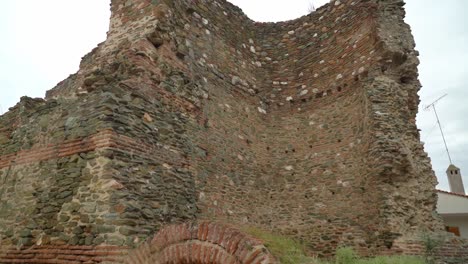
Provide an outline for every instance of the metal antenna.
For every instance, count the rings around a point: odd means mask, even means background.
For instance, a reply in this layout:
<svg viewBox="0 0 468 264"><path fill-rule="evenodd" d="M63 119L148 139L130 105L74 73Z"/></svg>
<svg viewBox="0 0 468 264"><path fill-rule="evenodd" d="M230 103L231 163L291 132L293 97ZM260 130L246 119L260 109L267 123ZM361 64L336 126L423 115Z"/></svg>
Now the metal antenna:
<svg viewBox="0 0 468 264"><path fill-rule="evenodd" d="M439 127L443 140L446 150L450 163L451 164L453 164L451 158L446 142L445 138L440 121L435 107L435 104L442 99L448 95L446 94L445 94L424 108L424 110L430 110L431 106L434 111L437 121Z"/></svg>

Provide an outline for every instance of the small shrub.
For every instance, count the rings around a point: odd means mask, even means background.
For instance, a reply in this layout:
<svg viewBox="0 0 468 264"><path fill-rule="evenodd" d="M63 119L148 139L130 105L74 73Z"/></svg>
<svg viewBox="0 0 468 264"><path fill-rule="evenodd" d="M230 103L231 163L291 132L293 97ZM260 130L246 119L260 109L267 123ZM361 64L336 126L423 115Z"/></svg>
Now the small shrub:
<svg viewBox="0 0 468 264"><path fill-rule="evenodd" d="M445 239L444 235L429 233L425 232L427 233L422 233L421 238L422 241L425 248L425 258L427 263L430 264L435 263L434 256L435 253L438 248L444 243Z"/></svg>
<svg viewBox="0 0 468 264"><path fill-rule="evenodd" d="M351 264L356 263L357 259L357 256L353 249L348 247L345 247L337 249L336 254L335 263L338 264Z"/></svg>
<svg viewBox="0 0 468 264"><path fill-rule="evenodd" d="M262 240L264 244L273 255L283 264L318 264L322 262L314 258L309 257L305 254L303 245L293 239L287 238L283 236L270 233L259 229L253 228L245 228L245 231L253 236Z"/></svg>

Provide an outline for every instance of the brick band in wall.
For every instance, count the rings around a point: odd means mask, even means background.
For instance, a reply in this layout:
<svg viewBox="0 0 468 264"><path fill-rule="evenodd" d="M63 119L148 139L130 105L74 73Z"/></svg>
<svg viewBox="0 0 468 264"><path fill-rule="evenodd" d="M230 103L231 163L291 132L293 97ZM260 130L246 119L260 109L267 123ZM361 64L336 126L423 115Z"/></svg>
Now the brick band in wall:
<svg viewBox="0 0 468 264"><path fill-rule="evenodd" d="M13 165L24 164L69 156L74 154L86 152L101 148L109 147L111 143L110 140L110 136L114 133L110 130L105 130L93 135L85 138L81 138L65 141L60 143L23 150L8 155L0 156L0 168L4 168Z"/></svg>
<svg viewBox="0 0 468 264"><path fill-rule="evenodd" d="M451 260L455 260L459 261L462 259L468 259L468 244L464 240L457 237L453 237L444 241L444 243L438 246L434 249L433 256L437 259L446 261ZM415 240L409 240L405 241L396 241L392 249L387 252L382 252L382 254L395 255L393 254L410 255L423 256L428 253L426 247L423 242Z"/></svg>
<svg viewBox="0 0 468 264"><path fill-rule="evenodd" d="M0 263L25 263L46 264L50 263L59 264L70 264L93 263L122 263L124 257L127 253L128 247L105 246L75 246L65 245L61 246L55 245L51 246L34 246L30 248L23 248L19 249L15 248L0 248Z"/></svg>
<svg viewBox="0 0 468 264"><path fill-rule="evenodd" d="M160 157L170 158L170 160L177 164L180 155L174 150L163 146L153 146L126 136L120 135L111 130L104 130L85 138L80 138L66 141L59 143L41 147L34 147L30 149L19 151L15 153L0 156L0 169L5 167L42 161L70 156L91 151L98 149L111 148L143 156L148 156L156 151L161 154ZM152 160L153 159L158 157L151 156Z"/></svg>

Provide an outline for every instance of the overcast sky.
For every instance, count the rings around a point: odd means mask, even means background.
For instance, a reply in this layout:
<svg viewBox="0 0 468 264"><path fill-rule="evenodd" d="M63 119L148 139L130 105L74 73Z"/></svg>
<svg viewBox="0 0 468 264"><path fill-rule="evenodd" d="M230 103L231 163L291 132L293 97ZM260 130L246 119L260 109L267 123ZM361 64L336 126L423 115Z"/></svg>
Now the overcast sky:
<svg viewBox="0 0 468 264"><path fill-rule="evenodd" d="M100 42L105 40L110 15L109 8L110 0L2 0L2 7L0 11L0 105L0 113L4 113L10 107L17 103L21 96L43 97L46 91L71 74L77 71L81 57L93 49ZM449 162L433 111L422 111L423 106L428 105L444 94L449 94L436 105L454 164L461 168L465 184L468 189L468 104L465 100L468 95L468 19L465 15L468 11L468 0L407 0L407 21L412 27L420 55L420 77L423 87L420 92L421 104L417 121L425 147L432 160L433 167L440 183L438 188L449 190L445 172ZM318 8L329 0L230 0L235 4L242 8L249 17L257 21L279 21L297 18L307 13L312 2Z"/></svg>

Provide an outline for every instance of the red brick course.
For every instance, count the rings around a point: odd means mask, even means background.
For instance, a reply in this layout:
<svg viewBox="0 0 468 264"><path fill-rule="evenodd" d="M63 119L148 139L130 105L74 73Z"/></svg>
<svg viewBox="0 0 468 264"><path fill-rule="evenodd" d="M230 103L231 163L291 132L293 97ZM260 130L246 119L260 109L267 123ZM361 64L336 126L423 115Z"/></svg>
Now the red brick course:
<svg viewBox="0 0 468 264"><path fill-rule="evenodd" d="M60 264L70 264L93 263L121 263L127 253L128 249L127 247L108 246L76 246L64 245L62 246L54 245L48 246L35 246L28 248L22 248L8 247L0 248L0 263L26 263L45 264L49 263Z"/></svg>
<svg viewBox="0 0 468 264"><path fill-rule="evenodd" d="M103 148L111 146L111 137L114 133L110 130L104 130L94 135L84 138L80 138L66 141L45 146L35 146L30 149L22 150L15 153L0 156L0 169L13 165L17 165L30 163L65 157L80 153L92 151L96 149Z"/></svg>
<svg viewBox="0 0 468 264"><path fill-rule="evenodd" d="M167 160L168 157L172 162L176 163L180 158L175 157L175 152L165 149L160 146L155 146L147 144L140 140L133 139L127 136L117 134L117 133L110 129L104 130L88 137L75 139L48 145L46 146L35 146L30 149L21 150L15 153L0 156L0 169L7 167L37 162L71 156L75 154L84 153L100 149L110 148L121 151L132 153L144 157L150 156L154 159L155 157L150 154L156 151L159 153L164 153L162 160Z"/></svg>

